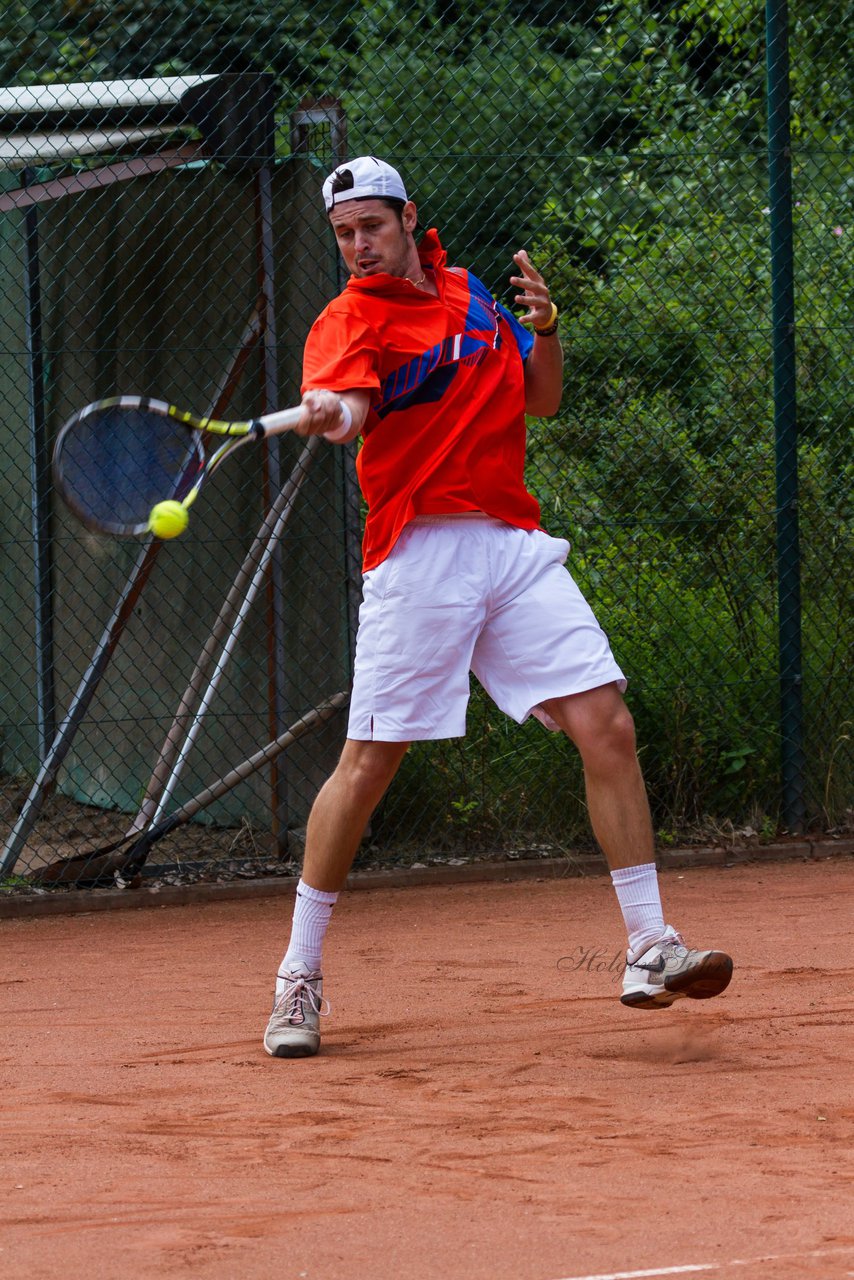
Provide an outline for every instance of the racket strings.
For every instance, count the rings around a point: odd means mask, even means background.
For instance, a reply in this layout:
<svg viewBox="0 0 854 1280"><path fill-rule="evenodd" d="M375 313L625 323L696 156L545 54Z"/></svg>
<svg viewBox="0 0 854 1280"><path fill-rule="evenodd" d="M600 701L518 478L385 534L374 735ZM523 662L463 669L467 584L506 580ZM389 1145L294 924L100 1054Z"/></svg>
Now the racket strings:
<svg viewBox="0 0 854 1280"><path fill-rule="evenodd" d="M180 501L195 485L207 464L199 435L184 424L141 408L114 407L100 408L78 419L64 437L56 465L57 482L70 506L84 523L93 527L119 533L140 532L146 527L152 506L168 498Z"/></svg>

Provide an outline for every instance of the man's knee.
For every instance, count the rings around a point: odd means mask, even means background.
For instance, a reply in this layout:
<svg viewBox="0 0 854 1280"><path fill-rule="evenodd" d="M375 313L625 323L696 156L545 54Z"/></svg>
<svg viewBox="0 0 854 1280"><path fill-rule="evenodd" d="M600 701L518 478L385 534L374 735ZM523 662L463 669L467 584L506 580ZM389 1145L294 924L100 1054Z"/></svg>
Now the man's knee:
<svg viewBox="0 0 854 1280"><path fill-rule="evenodd" d="M333 777L339 783L343 784L354 793L369 796L384 792L392 780L408 748L409 743L365 742L347 739Z"/></svg>
<svg viewBox="0 0 854 1280"><path fill-rule="evenodd" d="M636 738L633 718L617 686L612 684L552 701L545 706L556 722L577 746L584 760L634 758L636 754Z"/></svg>
<svg viewBox="0 0 854 1280"><path fill-rule="evenodd" d="M636 735L633 717L621 697L619 702L610 712L606 711L591 735L594 743L598 741L602 743L611 751L619 755L636 757Z"/></svg>

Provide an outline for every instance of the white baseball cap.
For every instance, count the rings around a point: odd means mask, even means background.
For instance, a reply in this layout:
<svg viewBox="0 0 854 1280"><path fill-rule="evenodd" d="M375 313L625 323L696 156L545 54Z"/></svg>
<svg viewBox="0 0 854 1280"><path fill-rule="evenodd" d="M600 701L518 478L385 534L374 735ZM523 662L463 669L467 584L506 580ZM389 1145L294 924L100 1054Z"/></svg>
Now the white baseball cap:
<svg viewBox="0 0 854 1280"><path fill-rule="evenodd" d="M348 200L376 198L389 198L407 202L408 198L403 182L397 170L385 162L371 156L362 156L341 165L328 176L323 185L322 192L327 214L336 205Z"/></svg>

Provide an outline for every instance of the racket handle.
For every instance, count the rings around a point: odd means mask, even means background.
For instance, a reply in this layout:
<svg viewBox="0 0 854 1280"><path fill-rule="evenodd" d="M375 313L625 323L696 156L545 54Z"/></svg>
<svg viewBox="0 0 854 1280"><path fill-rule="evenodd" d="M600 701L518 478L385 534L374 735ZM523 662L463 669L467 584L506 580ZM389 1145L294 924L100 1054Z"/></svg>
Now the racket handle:
<svg viewBox="0 0 854 1280"><path fill-rule="evenodd" d="M264 435L273 435L288 431L294 427L302 415L302 408L298 406L262 416L256 420L257 426L261 428Z"/></svg>

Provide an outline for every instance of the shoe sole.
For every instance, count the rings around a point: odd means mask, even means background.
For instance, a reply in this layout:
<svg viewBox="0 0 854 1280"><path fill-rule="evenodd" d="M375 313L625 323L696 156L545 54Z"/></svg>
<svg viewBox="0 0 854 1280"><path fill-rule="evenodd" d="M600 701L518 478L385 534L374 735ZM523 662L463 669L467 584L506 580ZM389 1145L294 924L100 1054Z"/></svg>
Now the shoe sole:
<svg viewBox="0 0 854 1280"><path fill-rule="evenodd" d="M629 1007L649 1009L669 1008L676 1000L685 997L698 1000L713 998L725 990L731 980L733 969L732 959L724 953L712 952L692 971L665 979L663 987L650 986L625 993L621 996L621 1003Z"/></svg>
<svg viewBox="0 0 854 1280"><path fill-rule="evenodd" d="M271 1049L265 1041L264 1046L265 1052L270 1056L278 1058L300 1058L314 1056L318 1053L319 1047L319 1043L313 1047L308 1045L280 1045Z"/></svg>

